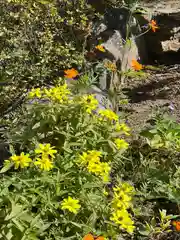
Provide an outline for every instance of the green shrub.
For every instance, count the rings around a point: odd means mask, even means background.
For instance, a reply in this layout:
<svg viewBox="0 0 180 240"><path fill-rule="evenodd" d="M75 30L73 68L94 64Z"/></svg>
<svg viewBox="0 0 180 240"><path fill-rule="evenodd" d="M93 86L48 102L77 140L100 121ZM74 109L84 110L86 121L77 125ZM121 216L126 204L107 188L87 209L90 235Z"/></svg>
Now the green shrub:
<svg viewBox="0 0 180 240"><path fill-rule="evenodd" d="M134 188L128 183L122 181L114 176L111 180L111 170L115 162L120 160L124 151L129 147L124 137L129 135L130 130L123 122L119 122L119 118L113 111L98 109L98 102L93 95L73 95L65 84L54 87L32 89L28 98L33 99L34 103L25 107L24 112L12 124L9 134L9 138L15 151L12 157L6 161L1 173L6 173L1 180L0 202L3 215L0 232L2 236L11 236L7 239L80 239L89 232L106 237L116 239L118 235L128 232L132 234L135 228L133 218L130 212L133 212L133 202Z"/></svg>
<svg viewBox="0 0 180 240"><path fill-rule="evenodd" d="M57 79L64 74L62 70L75 66L81 68L84 62L84 56L87 36L91 33L91 23L95 15L93 8L84 0L78 1L70 1L62 0L58 1L54 0L38 0L34 1L20 0L1 0L0 17L0 40L1 44L0 49L0 81L10 84L10 87L4 87L0 95L0 102L5 106L14 101L17 96L22 95L24 89L30 88L32 86L40 86L53 83Z"/></svg>

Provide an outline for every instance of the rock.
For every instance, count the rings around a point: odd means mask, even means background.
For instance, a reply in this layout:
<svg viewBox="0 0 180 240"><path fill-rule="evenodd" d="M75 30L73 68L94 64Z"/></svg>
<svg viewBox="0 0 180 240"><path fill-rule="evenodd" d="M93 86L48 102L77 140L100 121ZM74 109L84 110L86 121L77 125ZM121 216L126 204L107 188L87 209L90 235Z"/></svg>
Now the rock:
<svg viewBox="0 0 180 240"><path fill-rule="evenodd" d="M0 145L0 170L3 166L4 161L9 159L12 155L10 151L10 147L8 142L5 141L7 141L4 137L8 127L7 125L2 125L1 123L0 128L0 140L1 138Z"/></svg>
<svg viewBox="0 0 180 240"><path fill-rule="evenodd" d="M12 155L10 152L10 148L8 143L1 142L0 145L0 170L3 166L4 161L9 159Z"/></svg>
<svg viewBox="0 0 180 240"><path fill-rule="evenodd" d="M108 98L108 95L99 88L95 86L92 86L87 92L87 93L92 94L94 94L96 99L97 99L99 103L98 108L99 109L109 109L113 110L113 106L111 102Z"/></svg>
<svg viewBox="0 0 180 240"><path fill-rule="evenodd" d="M125 8L112 8L105 11L103 22L99 23L99 25L95 23L94 31L95 39L101 39L103 45L111 58L108 57L108 55L104 55L103 61L109 60L115 64L120 72L125 72L131 68L131 61L134 59L139 59L140 62L145 62L147 58L145 49L146 49L144 40L143 36L136 38L141 32L140 27L139 29L138 23L134 17L132 17L130 26L129 24L130 12ZM117 85L122 81L122 75L115 73L109 77L108 72L104 72L100 79L100 88L103 89L112 88ZM129 37L127 35L127 28L129 25ZM111 82L109 85L107 78L111 78ZM129 41L126 41L127 37L128 37ZM99 44L97 40L96 45Z"/></svg>
<svg viewBox="0 0 180 240"><path fill-rule="evenodd" d="M153 57L151 58L161 64L169 65L173 64L180 63L180 0L164 0L158 1L152 0L150 1L146 0L142 1L141 5L146 8L148 13L151 13L152 16L156 21L159 27L158 31L154 34L152 31L148 32L145 36L145 40L148 46L154 46L148 49L148 54Z"/></svg>
<svg viewBox="0 0 180 240"><path fill-rule="evenodd" d="M148 12L159 13L163 13L167 14L176 13L180 12L180 1L178 0L159 0L161 1L153 0L144 0L140 2L141 6L146 8Z"/></svg>

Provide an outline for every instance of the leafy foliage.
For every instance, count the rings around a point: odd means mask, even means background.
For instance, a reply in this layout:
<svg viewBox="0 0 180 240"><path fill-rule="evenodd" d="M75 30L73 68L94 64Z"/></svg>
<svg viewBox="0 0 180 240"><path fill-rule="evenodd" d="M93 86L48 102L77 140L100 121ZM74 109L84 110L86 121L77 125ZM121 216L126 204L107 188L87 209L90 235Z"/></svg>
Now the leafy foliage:
<svg viewBox="0 0 180 240"><path fill-rule="evenodd" d="M129 141L130 129L116 113L109 109L101 109L95 96L86 93L89 89L96 84L99 77L104 71L112 74L117 73L128 78L138 78L148 76L142 69L149 69L134 59L133 69L122 73L113 62L89 62L85 59L87 38L91 35L93 18L100 16L96 13L96 7L92 1L79 0L75 1L65 0L1 0L0 19L0 84L2 89L0 103L3 109L8 107L13 98L27 96L27 92L31 89L22 108L6 121L8 129L4 136L10 143L13 156L8 159L1 170L0 201L0 239L15 240L38 240L80 239L88 233L105 238L115 240L120 237L127 239L160 239L172 232L171 220L178 218L180 201L179 186L180 173L179 166L179 123L163 116L157 117L154 121L154 125L142 132L143 141ZM130 9L130 15L140 10L135 0L120 1L108 0L99 2L105 8L122 6ZM120 93L114 89L110 89L109 96L112 100L114 109L119 108ZM155 21L151 20L147 25L147 31L159 29ZM102 45L98 45L89 53L96 56L95 51L102 53L106 51ZM71 90L64 83L64 73ZM144 145L144 137L147 143ZM131 40L126 39L127 43Z"/></svg>
<svg viewBox="0 0 180 240"><path fill-rule="evenodd" d="M87 4L85 0L77 1L67 1L63 0L59 1L39 0L35 1L15 0L1 0L0 19L0 40L1 44L0 49L0 82L7 83L11 86L9 88L3 86L3 92L1 92L1 99L2 105L17 97L19 93L23 93L24 89L28 89L32 86L39 86L51 84L63 75L63 70L74 66L82 67L84 60L86 38L91 33L91 22L95 15L93 8ZM12 87L14 90L12 93Z"/></svg>
<svg viewBox="0 0 180 240"><path fill-rule="evenodd" d="M8 219L10 224L6 225L6 218L2 220L2 227L9 239L16 239L16 231L18 237L24 239L79 239L88 232L92 232L116 238L117 234L121 232L117 225L110 221L110 216L113 209L111 205L113 190L107 187L111 180L109 171L117 159L121 157L128 145L123 139L121 144L116 145L116 140L126 134L127 136L129 129L125 124L119 123L118 116L110 110L98 110L97 105L97 100L91 95L73 95L66 85L56 87L39 89L34 89L30 92L29 97L38 96L34 99L34 103L24 107L24 112L14 120L14 125L11 125L9 131L9 138L17 154L22 151L30 154L31 158L27 155L22 154L19 156L13 155L0 172L4 174L7 170L8 175L4 175L2 179L1 192L1 202L6 212L11 212L12 204L21 209L21 214ZM74 202L78 200L79 205L75 205L79 210L75 215L67 210L62 210L61 205L63 200L69 197L74 198ZM120 221L116 216L116 222L124 229L132 233L135 227L127 226L127 220L133 222L130 218L128 211L126 210L126 219ZM39 168L36 162L43 161L43 156L47 157L51 155L54 168ZM127 194L121 193L124 197L128 198L128 204L131 199ZM35 157L38 153L42 153L42 159ZM22 169L18 171L13 171L13 167L17 168L21 167ZM116 185L117 179L113 178L112 185ZM47 143L50 143L57 150L53 150ZM117 194L112 198L117 201L119 198ZM23 210L26 214L27 220L23 218ZM71 208L67 206L67 209L77 212ZM38 143L47 144L43 146L40 144L38 149ZM37 226L35 223L35 218L38 222ZM10 203L6 204L5 198ZM98 169L102 163L102 169ZM58 150L56 157L53 156ZM128 187L131 192L132 187ZM108 196L104 192L105 188ZM126 209L131 207L126 205ZM35 158L35 162L31 161ZM19 165L16 161L20 161Z"/></svg>

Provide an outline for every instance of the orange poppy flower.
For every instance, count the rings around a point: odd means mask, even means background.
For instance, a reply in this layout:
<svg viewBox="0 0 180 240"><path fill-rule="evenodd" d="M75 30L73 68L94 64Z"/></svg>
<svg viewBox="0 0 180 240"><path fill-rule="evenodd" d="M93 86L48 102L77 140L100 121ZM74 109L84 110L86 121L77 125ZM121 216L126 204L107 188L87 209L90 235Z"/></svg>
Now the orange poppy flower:
<svg viewBox="0 0 180 240"><path fill-rule="evenodd" d="M157 32L156 31L159 27L158 28L157 24L155 20L151 20L149 23L149 25L153 32Z"/></svg>
<svg viewBox="0 0 180 240"><path fill-rule="evenodd" d="M84 236L83 240L94 240L94 238L92 234L88 234Z"/></svg>
<svg viewBox="0 0 180 240"><path fill-rule="evenodd" d="M176 229L176 231L180 231L180 221L173 221L172 224Z"/></svg>
<svg viewBox="0 0 180 240"><path fill-rule="evenodd" d="M100 236L96 238L91 234L90 233L86 235L85 235L83 239L84 240L104 240L104 237Z"/></svg>
<svg viewBox="0 0 180 240"><path fill-rule="evenodd" d="M73 68L71 69L69 69L64 71L66 79L67 78L74 78L79 75L78 71Z"/></svg>
<svg viewBox="0 0 180 240"><path fill-rule="evenodd" d="M138 62L138 61L133 59L131 63L132 68L137 71L140 70L144 69L143 68L143 65Z"/></svg>
<svg viewBox="0 0 180 240"><path fill-rule="evenodd" d="M100 45L98 45L94 48L102 52L105 52L105 50L104 46Z"/></svg>

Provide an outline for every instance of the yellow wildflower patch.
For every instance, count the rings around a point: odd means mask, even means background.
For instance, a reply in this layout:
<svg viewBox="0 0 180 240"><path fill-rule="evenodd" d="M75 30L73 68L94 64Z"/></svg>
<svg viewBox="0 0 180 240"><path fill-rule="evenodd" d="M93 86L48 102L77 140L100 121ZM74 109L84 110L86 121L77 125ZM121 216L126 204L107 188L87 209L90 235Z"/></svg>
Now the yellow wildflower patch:
<svg viewBox="0 0 180 240"><path fill-rule="evenodd" d="M94 95L86 95L82 96L80 100L80 105L81 103L83 107L87 113L92 113L93 110L97 110L96 109L98 105L98 103L97 99L95 99Z"/></svg>
<svg viewBox="0 0 180 240"><path fill-rule="evenodd" d="M50 171L53 167L53 163L49 158L47 155L42 155L42 156L41 158L37 158L35 162L34 161L34 165L39 166L40 169L46 171Z"/></svg>
<svg viewBox="0 0 180 240"><path fill-rule="evenodd" d="M54 154L58 153L57 152L57 150L55 150L53 146L52 148L50 144L39 144L38 148L36 150L35 148L35 153L38 154L47 155L48 157L48 155L52 157L53 158L54 158Z"/></svg>
<svg viewBox="0 0 180 240"><path fill-rule="evenodd" d="M106 110L99 110L98 114L99 112L99 115L104 119L102 120L118 121L118 115L116 113L109 109L104 109Z"/></svg>
<svg viewBox="0 0 180 240"><path fill-rule="evenodd" d="M9 159L14 163L15 169L18 169L19 167L22 168L28 167L32 161L32 160L33 159L29 158L29 154L24 154L24 152L23 152L19 155L21 156L14 155Z"/></svg>
<svg viewBox="0 0 180 240"><path fill-rule="evenodd" d="M129 144L123 139L120 139L118 138L114 140L115 143L118 150L126 150L128 148Z"/></svg>
<svg viewBox="0 0 180 240"><path fill-rule="evenodd" d="M134 230L135 229L133 219L132 221L131 216L128 212L128 210L132 205L132 196L133 196L135 192L133 187L130 184L126 183L122 183L117 186L113 188L113 198L111 204L112 214L110 220L114 222L116 224L120 226L120 228L126 231L131 234Z"/></svg>
<svg viewBox="0 0 180 240"><path fill-rule="evenodd" d="M121 132L128 136L131 134L129 133L131 129L124 123L119 124L121 123L117 123L115 126L116 131Z"/></svg>
<svg viewBox="0 0 180 240"><path fill-rule="evenodd" d="M80 203L79 205L79 200L75 199L73 199L73 198L69 196L69 197L63 200L61 204L61 209L63 210L67 210L75 214L77 214L78 211L81 207Z"/></svg>
<svg viewBox="0 0 180 240"><path fill-rule="evenodd" d="M122 229L126 230L127 232L131 234L131 232L132 234L135 228L133 224L134 224L134 220L133 222L132 220L129 216L129 214L127 210L123 209L122 210L118 210L111 215L113 216L109 219L118 225L120 225Z"/></svg>
<svg viewBox="0 0 180 240"><path fill-rule="evenodd" d="M101 162L100 159L101 155L102 157L102 153L99 151L93 150L91 151L85 152L80 155L77 161L77 163L80 163L80 165L86 166L86 167L89 172L101 177L104 183L105 182L109 182L109 177L111 169L110 164L106 162Z"/></svg>
<svg viewBox="0 0 180 240"><path fill-rule="evenodd" d="M40 88L34 88L29 92L28 97L29 98L31 99L36 97L37 98L41 98L42 96L42 92Z"/></svg>
<svg viewBox="0 0 180 240"><path fill-rule="evenodd" d="M44 89L44 97L49 99L53 101L61 103L68 102L70 93L71 93L67 86L67 84L65 84L60 86L49 88L51 89Z"/></svg>

